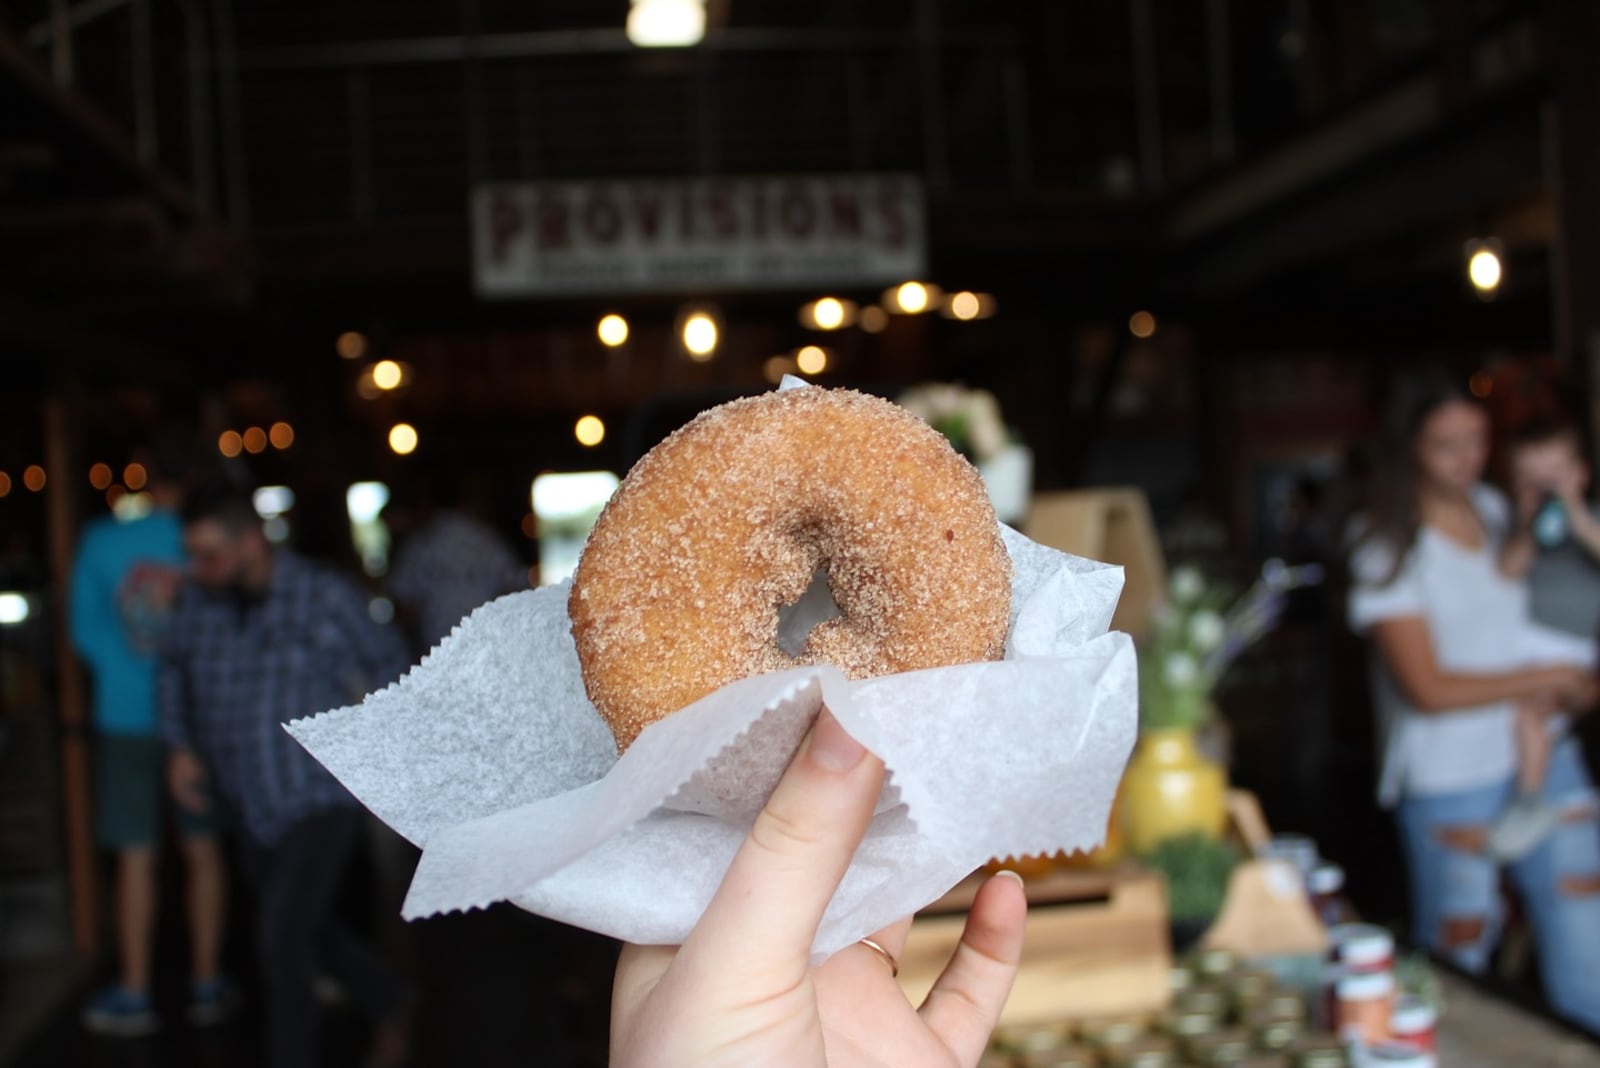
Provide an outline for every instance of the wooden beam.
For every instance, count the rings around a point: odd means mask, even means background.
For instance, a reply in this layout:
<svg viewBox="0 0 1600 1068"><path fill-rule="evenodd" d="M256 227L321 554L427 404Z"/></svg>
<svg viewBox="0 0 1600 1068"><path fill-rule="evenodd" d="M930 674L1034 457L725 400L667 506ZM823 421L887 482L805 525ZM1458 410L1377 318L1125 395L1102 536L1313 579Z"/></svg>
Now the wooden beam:
<svg viewBox="0 0 1600 1068"><path fill-rule="evenodd" d="M0 24L0 77L9 77L56 119L84 141L112 167L155 195L166 208L186 218L195 218L201 214L188 189L172 177L141 162L135 145L122 127L82 96L56 84L49 71Z"/></svg>
<svg viewBox="0 0 1600 1068"><path fill-rule="evenodd" d="M1541 167L1536 98L1531 92L1507 97L1497 107L1458 119L1448 127L1360 166L1330 173L1319 183L1280 203L1264 204L1203 241L1190 241L1164 284L1172 291L1209 299L1240 293L1282 270L1366 248L1386 239L1478 213L1492 212L1501 200L1521 198L1540 179Z"/></svg>
<svg viewBox="0 0 1600 1068"><path fill-rule="evenodd" d="M58 705L61 734L62 797L74 946L82 957L92 958L99 948L99 884L93 826L88 721L83 674L71 644L66 613L55 613L57 661L62 667L58 675ZM77 529L75 472L79 469L73 454L72 412L68 401L75 396L71 384L59 379L44 403L44 426L47 481L47 523L50 565L57 604L68 604L72 562Z"/></svg>

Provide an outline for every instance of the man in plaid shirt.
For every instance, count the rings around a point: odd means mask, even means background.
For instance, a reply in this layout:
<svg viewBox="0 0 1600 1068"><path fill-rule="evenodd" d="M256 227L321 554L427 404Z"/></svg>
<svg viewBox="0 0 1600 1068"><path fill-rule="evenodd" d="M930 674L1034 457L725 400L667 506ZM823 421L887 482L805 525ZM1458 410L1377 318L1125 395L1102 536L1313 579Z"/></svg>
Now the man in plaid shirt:
<svg viewBox="0 0 1600 1068"><path fill-rule="evenodd" d="M380 1042L402 1046L401 987L368 947L336 923L333 913L340 876L360 833L361 817L355 800L281 728L284 722L358 701L364 693L387 685L402 673L409 659L399 633L370 619L365 595L338 575L267 541L249 497L225 488L194 494L181 513L192 579L179 596L162 654L158 685L162 730L170 748L169 784L179 803L194 810L207 804L202 785L210 784L242 826L246 865L258 888L257 939L262 970L269 1065L302 1068L316 1064L317 1042L313 982L319 959L379 1023Z"/></svg>

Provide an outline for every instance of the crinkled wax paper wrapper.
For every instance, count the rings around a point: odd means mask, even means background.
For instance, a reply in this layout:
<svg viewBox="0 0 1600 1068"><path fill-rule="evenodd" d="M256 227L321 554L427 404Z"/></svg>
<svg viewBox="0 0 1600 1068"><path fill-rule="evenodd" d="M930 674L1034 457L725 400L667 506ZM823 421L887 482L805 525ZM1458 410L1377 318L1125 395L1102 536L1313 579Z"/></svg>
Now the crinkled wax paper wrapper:
<svg viewBox="0 0 1600 1068"><path fill-rule="evenodd" d="M822 705L887 766L891 776L869 831L825 917L813 950L824 956L935 900L990 857L1089 848L1102 841L1114 792L1136 733L1136 657L1127 635L1106 632L1123 583L1121 569L1055 552L1003 527L1014 570L1012 620L1005 660L850 681L831 667L800 667L731 684L646 729L619 760L611 734L585 695L566 610L567 584L509 595L478 609L402 680L361 703L287 725L292 734L378 816L424 850L403 910L409 919L508 900L529 911L639 944L681 943L709 901L741 840Z"/></svg>

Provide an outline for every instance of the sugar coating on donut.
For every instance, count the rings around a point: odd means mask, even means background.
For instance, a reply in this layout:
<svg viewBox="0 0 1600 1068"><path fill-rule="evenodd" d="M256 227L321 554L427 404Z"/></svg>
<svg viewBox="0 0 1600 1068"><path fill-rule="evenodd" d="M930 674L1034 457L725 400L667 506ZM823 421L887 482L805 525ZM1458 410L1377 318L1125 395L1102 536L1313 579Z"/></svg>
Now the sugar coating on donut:
<svg viewBox="0 0 1600 1068"><path fill-rule="evenodd" d="M569 595L569 615L588 694L624 749L644 727L732 681L801 664L830 663L851 679L998 658L1003 654L1010 607L1010 565L982 479L937 431L896 404L856 391L806 387L737 400L702 413L651 450L630 471L591 531ZM831 591L843 614L812 629L799 656L791 657L778 646L778 608L798 600L818 569L826 569Z"/></svg>

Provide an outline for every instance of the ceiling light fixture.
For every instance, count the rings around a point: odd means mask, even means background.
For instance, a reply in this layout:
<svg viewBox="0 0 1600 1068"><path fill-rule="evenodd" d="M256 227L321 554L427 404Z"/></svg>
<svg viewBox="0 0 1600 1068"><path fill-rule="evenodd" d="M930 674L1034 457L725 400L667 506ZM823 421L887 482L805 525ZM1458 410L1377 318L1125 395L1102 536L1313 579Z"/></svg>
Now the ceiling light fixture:
<svg viewBox="0 0 1600 1068"><path fill-rule="evenodd" d="M689 47L699 43L704 39L706 24L706 8L704 0L632 0L626 22L626 32L629 42L639 47Z"/></svg>

